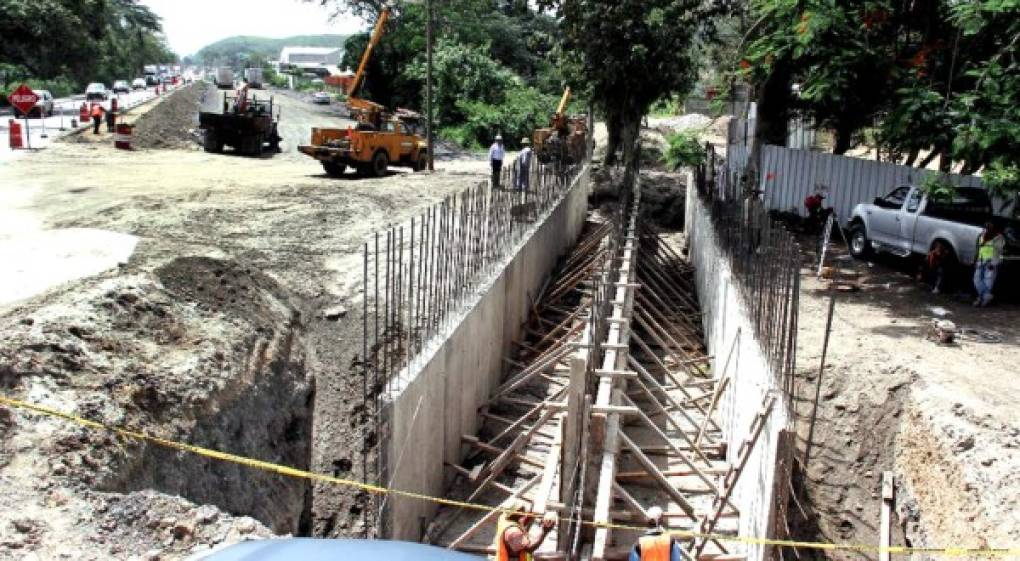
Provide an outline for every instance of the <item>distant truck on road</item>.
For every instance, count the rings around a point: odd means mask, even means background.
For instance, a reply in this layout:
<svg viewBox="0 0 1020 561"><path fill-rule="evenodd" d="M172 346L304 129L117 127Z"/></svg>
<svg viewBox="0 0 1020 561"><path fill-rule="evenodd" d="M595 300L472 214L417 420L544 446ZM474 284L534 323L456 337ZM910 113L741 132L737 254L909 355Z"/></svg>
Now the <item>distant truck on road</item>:
<svg viewBox="0 0 1020 561"><path fill-rule="evenodd" d="M234 74L231 68L227 67L218 67L216 73L216 78L215 83L218 88L223 89L229 89L233 88L234 78Z"/></svg>
<svg viewBox="0 0 1020 561"><path fill-rule="evenodd" d="M879 197L869 204L859 204L853 210L849 224L849 244L852 255L859 258L865 257L873 251L887 252L904 258L914 254L924 255L937 246L949 251L950 258L965 266L973 265L976 255L976 243L985 223L991 220L1003 220L994 217L991 201L985 188L958 187L950 198L934 198L916 186L903 185L897 187L884 197Z"/></svg>
<svg viewBox="0 0 1020 561"><path fill-rule="evenodd" d="M262 68L247 68L244 72L244 77L250 88L257 89L262 89L264 84L263 79L263 72Z"/></svg>

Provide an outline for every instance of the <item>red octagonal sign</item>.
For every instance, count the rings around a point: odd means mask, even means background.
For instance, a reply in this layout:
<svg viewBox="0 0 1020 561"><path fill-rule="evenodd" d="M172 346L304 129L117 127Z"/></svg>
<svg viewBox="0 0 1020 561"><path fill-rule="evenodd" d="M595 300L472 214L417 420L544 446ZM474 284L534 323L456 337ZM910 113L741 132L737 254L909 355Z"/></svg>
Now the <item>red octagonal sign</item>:
<svg viewBox="0 0 1020 561"><path fill-rule="evenodd" d="M28 115L35 105L39 98L33 91L24 84L22 84L8 96L10 103L20 111L24 115Z"/></svg>

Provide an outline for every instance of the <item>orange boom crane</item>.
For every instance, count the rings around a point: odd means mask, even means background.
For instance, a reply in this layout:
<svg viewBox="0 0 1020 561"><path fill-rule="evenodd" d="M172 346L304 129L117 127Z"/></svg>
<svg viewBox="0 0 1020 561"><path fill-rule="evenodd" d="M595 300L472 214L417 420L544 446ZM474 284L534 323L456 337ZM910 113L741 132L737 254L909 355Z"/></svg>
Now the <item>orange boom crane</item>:
<svg viewBox="0 0 1020 561"><path fill-rule="evenodd" d="M380 14L347 93L348 97L347 106L350 114L357 122L357 127L339 128L313 128L309 145L298 146L299 151L320 161L327 175L335 177L343 175L348 167L352 167L361 175L383 176L390 165L409 167L416 171L423 169L427 159L427 143L418 133L422 127L420 114L402 109L391 114L382 104L358 97L363 83L367 64L372 52L381 39L385 25L391 15L391 6L387 5Z"/></svg>
<svg viewBox="0 0 1020 561"><path fill-rule="evenodd" d="M554 161L570 164L582 161L586 149L587 127L584 116L568 117L566 111L571 95L571 89L567 87L554 114L551 118L549 127L535 129L533 136L534 150L539 160L543 163L548 163Z"/></svg>

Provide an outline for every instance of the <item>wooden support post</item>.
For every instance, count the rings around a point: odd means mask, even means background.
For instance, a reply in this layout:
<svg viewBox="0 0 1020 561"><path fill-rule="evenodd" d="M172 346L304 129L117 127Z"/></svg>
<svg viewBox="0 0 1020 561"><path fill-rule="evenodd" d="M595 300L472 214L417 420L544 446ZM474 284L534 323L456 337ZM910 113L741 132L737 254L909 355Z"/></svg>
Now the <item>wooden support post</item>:
<svg viewBox="0 0 1020 561"><path fill-rule="evenodd" d="M879 542L880 549L878 557L879 561L890 561L890 553L888 549L890 545L891 515L894 504L894 477L891 471L885 471L882 473L881 492L882 503Z"/></svg>

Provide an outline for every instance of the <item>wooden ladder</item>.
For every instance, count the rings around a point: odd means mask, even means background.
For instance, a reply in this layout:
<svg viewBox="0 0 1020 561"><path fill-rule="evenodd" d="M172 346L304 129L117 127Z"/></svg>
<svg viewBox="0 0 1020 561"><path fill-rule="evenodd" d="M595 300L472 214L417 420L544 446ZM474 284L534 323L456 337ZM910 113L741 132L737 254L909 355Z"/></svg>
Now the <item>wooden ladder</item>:
<svg viewBox="0 0 1020 561"><path fill-rule="evenodd" d="M736 461L732 463L724 475L719 494L715 495L711 511L711 516L707 514L701 516L695 530L697 534L711 534L714 530L718 521L734 490L737 482L750 457L756 443L764 429L767 420L774 406L776 399L772 394L766 396L762 407L756 415L751 424L748 437L744 439L739 448ZM705 537L695 537L688 550L694 552L693 558L699 558L710 539Z"/></svg>

